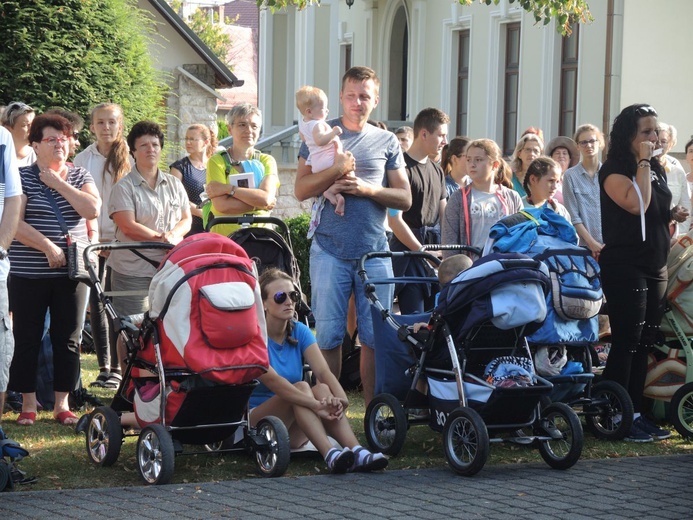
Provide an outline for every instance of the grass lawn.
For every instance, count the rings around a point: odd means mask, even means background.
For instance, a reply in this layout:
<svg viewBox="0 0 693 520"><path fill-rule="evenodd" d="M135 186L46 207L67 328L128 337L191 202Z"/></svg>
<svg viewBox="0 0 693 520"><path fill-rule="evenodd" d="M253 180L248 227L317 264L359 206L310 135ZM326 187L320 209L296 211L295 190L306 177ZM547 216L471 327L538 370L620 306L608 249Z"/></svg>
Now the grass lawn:
<svg viewBox="0 0 693 520"><path fill-rule="evenodd" d="M15 425L16 412L3 415L3 427L8 436L18 441L30 452L30 456L22 461L19 467L30 475L39 477L37 483L20 487L21 491L38 490L142 485L135 459L136 437L128 437L123 445L119 459L111 468L96 467L88 457L85 445L85 435L75 435L73 428L59 425L53 418L52 412L40 412L33 428ZM254 461L244 453L222 455L201 454L176 457L173 483L200 482L239 479L257 476ZM592 435L586 432L582 458L607 458L670 454L693 453L693 442L682 439L677 433L668 440L645 444L637 444L596 440ZM426 426L416 426L409 430L403 451L399 456L390 459L389 469L441 467L446 465L442 444L442 436ZM541 461L538 450L510 445L492 445L488 464L535 462ZM285 476L294 476L327 473L322 457L314 454L294 456ZM350 393L350 404L347 415L358 438L365 444L363 429L364 405L359 393ZM82 359L83 367L83 380L86 385L97 376L95 355L84 355ZM107 403L112 396L113 390L92 389L93 393Z"/></svg>

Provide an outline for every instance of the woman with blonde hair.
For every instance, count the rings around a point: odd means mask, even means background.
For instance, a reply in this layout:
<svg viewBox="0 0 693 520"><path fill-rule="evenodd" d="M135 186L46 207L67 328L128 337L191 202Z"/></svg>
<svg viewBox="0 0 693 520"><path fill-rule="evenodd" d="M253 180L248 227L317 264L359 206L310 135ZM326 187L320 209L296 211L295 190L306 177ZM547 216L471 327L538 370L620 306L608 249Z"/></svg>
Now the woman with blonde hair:
<svg viewBox="0 0 693 520"><path fill-rule="evenodd" d="M517 192L503 185L504 179L510 175L510 168L503 159L500 149L496 143L489 139L479 139L471 142L466 149L467 172L471 182L451 195L446 208L442 228L442 244L470 245L482 249L486 241L490 229L500 218L520 211L523 207L522 201ZM442 256L447 257L457 253L456 251L444 251Z"/></svg>
<svg viewBox="0 0 693 520"><path fill-rule="evenodd" d="M207 165L210 157L216 152L217 142L216 136L212 132L209 127L201 124L193 124L186 129L185 146L188 155L170 165L170 174L178 178L183 184L189 199L190 209L193 219L191 229L188 235L199 233L204 230L202 215L200 194L204 191L204 186L206 181Z"/></svg>
<svg viewBox="0 0 693 520"><path fill-rule="evenodd" d="M83 167L91 173L102 202L101 208L97 222L98 226L97 233L91 238L103 243L113 242L115 236L115 225L109 217L107 209L114 185L130 171L132 165L127 143L124 137L124 119L122 107L114 103L101 103L92 108L90 115L90 129L96 140L74 158L74 165ZM118 387L121 379L120 367L118 362L116 345L114 339L109 337L109 326L106 312L96 292L92 290L89 297L90 312L89 316L97 359L99 366L99 375L90 385L114 389ZM110 277L106 271L106 256L99 256L99 278L106 289L110 290Z"/></svg>
<svg viewBox="0 0 693 520"><path fill-rule="evenodd" d="M541 137L534 133L527 133L518 140L512 156L510 164L512 170L512 174L507 176L507 179L512 182L513 189L519 193L521 197L526 195L523 184L527 168L531 162L542 154L544 149L544 143Z"/></svg>

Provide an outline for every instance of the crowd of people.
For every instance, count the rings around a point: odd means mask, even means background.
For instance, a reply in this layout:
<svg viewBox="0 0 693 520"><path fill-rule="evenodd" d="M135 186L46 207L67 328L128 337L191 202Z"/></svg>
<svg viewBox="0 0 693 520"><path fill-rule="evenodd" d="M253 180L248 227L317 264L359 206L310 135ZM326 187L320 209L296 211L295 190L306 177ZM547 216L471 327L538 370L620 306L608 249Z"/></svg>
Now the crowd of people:
<svg viewBox="0 0 693 520"><path fill-rule="evenodd" d="M653 342L665 304L667 256L672 239L690 229L691 179L669 152L676 143L676 129L659 121L652 106L639 104L626 107L612 124L606 161L599 160L606 139L592 123L579 126L572 137L556 135L545 148L542 130L532 127L522 134L507 162L498 144L489 138L448 137L449 116L434 107L421 110L411 127L399 127L393 132L369 119L379 102L380 80L371 68L354 66L343 76L340 93L342 116L328 121L327 98L322 90L306 86L297 92L302 141L293 193L300 201L315 198L311 220L310 272L315 333L294 319L297 298L289 276L272 269L260 279L267 323L271 366L251 400L253 423L268 414L280 416L289 429L292 448L311 440L333 472L384 469L388 460L360 446L344 415L350 401L338 381L350 307L355 315L361 347L360 372L366 405L373 398L375 383L375 342L370 306L358 273L358 262L366 252L418 250L424 244L461 244L483 249L491 227L500 219L528 207L549 208L573 225L581 243L600 262L613 340L604 376L624 385L633 400L637 419L626 440L645 442L670 434L645 418L642 401L648 348ZM237 104L227 116L233 146L218 153L215 133L203 124L190 125L185 133L186 156L170 165L169 174L160 169L165 134L156 122L137 121L125 136L125 114L119 105L105 102L91 109L89 127L95 141L75 156L82 118L58 108L39 115L26 103L13 102L3 109L0 132L4 194L0 238L0 410L4 409L5 389L22 395L17 425L32 426L42 404L36 395L36 376L41 346L48 337L53 352L55 420L73 426L79 418L69 409L68 394L80 385L80 336L88 306L100 374L90 385L118 388L125 360L96 293L68 276L66 250L68 236L101 243L140 241L176 244L189 234L200 233L213 216L268 215L276 205L279 183L275 159L255 148L262 126L261 110L250 104ZM148 309L147 290L164 250L137 252L117 249L98 257L99 275L119 314L140 314ZM381 286L376 289L380 302L398 302L401 313L418 313L432 307L434 295L426 288ZM374 258L365 264L373 278L428 274L431 266L421 261ZM318 383L312 388L302 381L302 362L309 363ZM218 224L211 231L227 235L238 228L233 224ZM685 145L686 160L693 169L693 139ZM328 434L341 446L334 448Z"/></svg>

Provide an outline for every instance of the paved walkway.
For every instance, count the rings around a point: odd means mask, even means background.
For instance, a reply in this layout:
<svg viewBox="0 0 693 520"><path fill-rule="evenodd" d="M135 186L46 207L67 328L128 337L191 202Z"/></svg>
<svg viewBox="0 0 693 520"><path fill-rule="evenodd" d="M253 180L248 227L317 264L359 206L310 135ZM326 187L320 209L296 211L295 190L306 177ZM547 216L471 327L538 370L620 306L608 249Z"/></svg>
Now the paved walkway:
<svg viewBox="0 0 693 520"><path fill-rule="evenodd" d="M631 458L579 462L569 471L553 470L542 464L489 465L473 478L458 477L447 468L391 471L370 475L361 474L314 476L272 479L251 479L224 482L161 486L58 491L12 492L0 494L0 518L4 520L33 518L110 519L210 518L323 520L344 519L526 519L539 520L562 519L688 519L693 517L693 493L689 490L693 477L693 455Z"/></svg>

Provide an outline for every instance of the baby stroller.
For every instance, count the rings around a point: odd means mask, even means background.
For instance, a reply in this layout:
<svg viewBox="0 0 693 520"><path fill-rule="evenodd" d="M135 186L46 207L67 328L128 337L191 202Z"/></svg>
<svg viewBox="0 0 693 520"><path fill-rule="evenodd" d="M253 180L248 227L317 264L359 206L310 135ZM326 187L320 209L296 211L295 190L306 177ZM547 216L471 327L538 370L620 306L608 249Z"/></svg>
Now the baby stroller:
<svg viewBox="0 0 693 520"><path fill-rule="evenodd" d="M486 249L495 252L519 252L543 262L550 272L551 289L547 297L547 318L541 327L526 338L535 357L535 364L538 373L555 385L548 397L552 400L566 403L584 416L587 427L596 437L611 440L621 440L629 433L633 419L633 405L626 389L614 381L604 380L594 383L593 359L597 358L594 346L598 340L598 315L603 299L598 265L587 249L578 246L577 234L572 226L562 217L549 208L526 208L525 210L502 219L492 227Z"/></svg>
<svg viewBox="0 0 693 520"><path fill-rule="evenodd" d="M554 385L535 374L524 334L535 330L544 320L546 313L545 298L549 288L548 271L542 263L519 254L493 254L480 259L442 288L438 305L432 313L428 329L415 334L409 326L423 316L396 316L386 310L378 300L374 290L375 284L401 282L402 279L368 279L364 266L367 258L411 255L432 258L427 252L373 252L364 256L360 263L360 274L371 302L376 340L376 395L367 409L364 421L366 439L373 450L395 455L403 448L408 426L427 423L432 429L443 432L445 457L452 469L460 475L472 476L482 469L488 457L490 443L508 442L523 445L536 445L545 461L553 468L565 469L574 465L581 455L583 442L582 426L575 412L564 403L553 403L541 409L540 403L551 391ZM411 409L430 408L429 418L411 417ZM420 389L420 382L428 385L427 396Z"/></svg>
<svg viewBox="0 0 693 520"><path fill-rule="evenodd" d="M233 436L240 441L234 449L253 453L260 475L268 477L281 476L288 466L290 454L288 433L283 423L276 417L266 417L251 429L248 418L248 400L257 383L254 379L265 372L268 366L265 323L254 266L239 246L227 238L213 234L198 234L185 239L166 255L149 287L150 309L139 326L116 314L91 265L89 271L92 282L128 349L127 369L112 405L99 407L91 413L86 430L86 449L91 460L102 467L116 463L124 437L137 435L137 463L141 477L149 484L164 484L170 481L174 468L174 457L183 453L183 444L202 446L221 442ZM87 247L85 254L95 250L171 248L161 243L114 243ZM141 431L134 433L125 432L119 417L125 412L133 412Z"/></svg>
<svg viewBox="0 0 693 520"><path fill-rule="evenodd" d="M686 235L681 236L672 247L668 260L668 270L667 307L661 325L661 339L649 356L644 396L652 400L652 412L656 419L663 420L668 419L682 437L693 440L693 293L691 285L693 281L693 230Z"/></svg>
<svg viewBox="0 0 693 520"><path fill-rule="evenodd" d="M207 224L206 229L209 230L217 224L239 224L241 228L228 235L231 239L243 248L249 258L255 262L259 274L271 267L277 268L292 276L296 288L303 297L297 308L299 320L307 324L312 317L311 311L305 300L301 286L299 265L293 252L290 230L286 223L279 218L267 216L244 215L239 217L224 216L213 217Z"/></svg>

